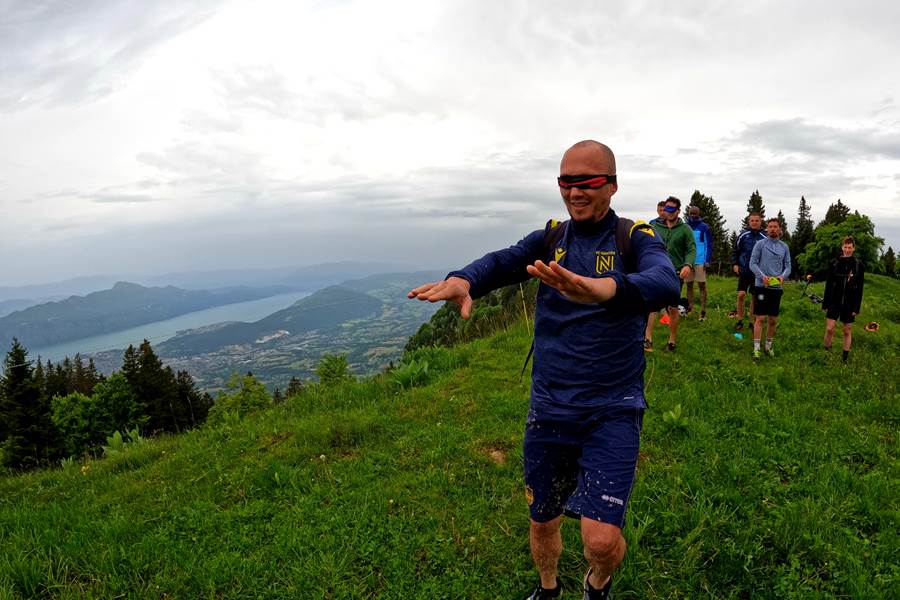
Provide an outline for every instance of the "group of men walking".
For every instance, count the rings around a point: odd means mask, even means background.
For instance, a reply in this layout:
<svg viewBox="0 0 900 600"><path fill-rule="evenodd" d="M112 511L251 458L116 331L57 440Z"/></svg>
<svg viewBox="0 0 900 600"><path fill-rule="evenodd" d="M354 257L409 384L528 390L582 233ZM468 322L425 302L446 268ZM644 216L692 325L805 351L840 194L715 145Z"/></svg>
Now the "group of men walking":
<svg viewBox="0 0 900 600"><path fill-rule="evenodd" d="M572 145L562 156L557 185L570 219L562 223L552 220L512 246L488 254L440 280L410 290L409 298L458 303L463 319L470 317L473 300L494 289L535 277L540 280L535 314L532 381L523 445L525 499L530 511L529 542L539 581L529 600L559 598L562 588L556 571L562 551L561 527L564 514L578 519L588 568L581 587L584 600L608 600L614 573L625 556L626 544L621 532L634 481L644 412L647 407L644 392L645 355L656 311L665 309L671 326L667 350L675 351L681 286L686 282L693 300L692 282L698 283L701 299L700 320L706 319L706 272L712 252L713 236L694 206L686 224L680 219L681 201L671 196L658 205L658 217L650 225L618 217L609 205L618 188L615 157L610 147L590 139ZM754 325L754 356L759 357L762 326L767 319L766 352L771 356L784 278L790 273L790 257L777 220L770 220L763 235L759 215L750 215L750 229L740 236L733 267L739 276L738 310L734 313L741 327L745 294L750 290ZM858 312L862 286L861 266L849 258L840 264L841 281L826 288L828 327L824 344L830 348L835 319L852 319ZM844 349L849 350L849 334L845 324Z"/></svg>

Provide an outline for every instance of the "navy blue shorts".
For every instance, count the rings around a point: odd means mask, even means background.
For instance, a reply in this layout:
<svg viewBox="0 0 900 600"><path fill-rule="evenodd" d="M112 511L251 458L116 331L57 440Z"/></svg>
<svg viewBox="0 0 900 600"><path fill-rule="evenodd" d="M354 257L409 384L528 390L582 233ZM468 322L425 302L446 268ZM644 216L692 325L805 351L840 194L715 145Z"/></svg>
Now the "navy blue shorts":
<svg viewBox="0 0 900 600"><path fill-rule="evenodd" d="M532 519L537 522L546 522L563 514L578 515L622 527L635 476L644 408L607 407L591 410L584 418L568 417L563 421L557 416L545 416L530 410L526 424L524 442L524 463L526 495Z"/></svg>

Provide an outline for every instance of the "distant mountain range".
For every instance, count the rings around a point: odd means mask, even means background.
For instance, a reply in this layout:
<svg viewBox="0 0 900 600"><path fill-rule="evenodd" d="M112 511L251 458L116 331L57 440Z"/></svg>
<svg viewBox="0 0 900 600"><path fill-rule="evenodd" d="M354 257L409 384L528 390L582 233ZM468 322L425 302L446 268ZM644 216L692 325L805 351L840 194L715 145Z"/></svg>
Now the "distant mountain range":
<svg viewBox="0 0 900 600"><path fill-rule="evenodd" d="M407 271L408 266L390 263L362 262L343 261L299 267L284 267L268 269L234 269L203 271L177 272L141 279L142 283L149 285L173 285L186 289L208 289L223 288L238 285L256 286L273 285L287 285L298 291L313 291L351 279L360 278L381 273Z"/></svg>
<svg viewBox="0 0 900 600"><path fill-rule="evenodd" d="M8 348L14 336L27 347L40 347L129 328L216 306L264 298L291 290L286 286L272 286L257 288L241 287L212 291L185 290L171 286L163 287L148 287L126 282L116 282L111 289L28 307L0 318L0 342L3 348Z"/></svg>

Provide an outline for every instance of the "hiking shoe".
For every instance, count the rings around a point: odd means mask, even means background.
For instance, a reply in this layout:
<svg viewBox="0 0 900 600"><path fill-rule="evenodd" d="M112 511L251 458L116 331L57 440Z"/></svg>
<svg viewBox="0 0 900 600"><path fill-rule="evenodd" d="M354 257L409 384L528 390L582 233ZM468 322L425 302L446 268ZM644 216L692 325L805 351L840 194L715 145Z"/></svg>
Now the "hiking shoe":
<svg viewBox="0 0 900 600"><path fill-rule="evenodd" d="M752 354L753 360L757 362L761 359L761 352L758 350L754 350Z"/></svg>
<svg viewBox="0 0 900 600"><path fill-rule="evenodd" d="M775 358L775 354L773 349L771 348L766 348L764 352L767 357L771 358Z"/></svg>
<svg viewBox="0 0 900 600"><path fill-rule="evenodd" d="M537 586L530 596L527 597L526 600L542 600L559 598L561 594L562 586L557 578L557 586L553 589L544 589L539 582Z"/></svg>
<svg viewBox="0 0 900 600"><path fill-rule="evenodd" d="M676 348L676 344L673 342L668 342L664 350L666 352L675 352Z"/></svg>
<svg viewBox="0 0 900 600"><path fill-rule="evenodd" d="M652 340L648 339L645 339L643 343L643 347L644 351L649 353L653 351L653 347Z"/></svg>
<svg viewBox="0 0 900 600"><path fill-rule="evenodd" d="M738 314L736 310L728 313L728 318L737 318L738 316Z"/></svg>
<svg viewBox="0 0 900 600"><path fill-rule="evenodd" d="M589 568L584 577L583 590L584 591L583 600L609 600L610 596L611 586L612 581L611 576L602 589L598 590L592 587L589 582L589 577L592 570Z"/></svg>
<svg viewBox="0 0 900 600"><path fill-rule="evenodd" d="M744 326L744 324L742 320L739 320L735 325L735 327L734 327L736 331L740 331L743 330Z"/></svg>
<svg viewBox="0 0 900 600"><path fill-rule="evenodd" d="M705 321L706 317L706 313L705 311L701 311L698 321L701 322Z"/></svg>

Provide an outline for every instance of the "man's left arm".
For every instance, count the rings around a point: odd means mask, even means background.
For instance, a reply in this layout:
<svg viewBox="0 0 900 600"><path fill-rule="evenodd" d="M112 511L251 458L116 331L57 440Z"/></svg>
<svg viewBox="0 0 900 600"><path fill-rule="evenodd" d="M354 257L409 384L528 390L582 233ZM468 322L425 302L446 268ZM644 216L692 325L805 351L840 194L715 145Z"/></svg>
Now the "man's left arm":
<svg viewBox="0 0 900 600"><path fill-rule="evenodd" d="M633 274L615 271L609 275L615 279L617 286L615 296L604 304L607 308L637 314L645 314L669 306L674 306L678 304L680 293L680 283L664 245L658 239L652 229L645 225L639 225L631 231L631 246L636 259L636 270Z"/></svg>
<svg viewBox="0 0 900 600"><path fill-rule="evenodd" d="M784 244L783 270L780 276L782 283L790 275L791 269L791 263L790 252L788 246Z"/></svg>
<svg viewBox="0 0 900 600"><path fill-rule="evenodd" d="M707 238L706 247L706 255L704 263L706 266L712 263L714 243L715 238L711 228L706 224L706 233L707 231L706 240Z"/></svg>

